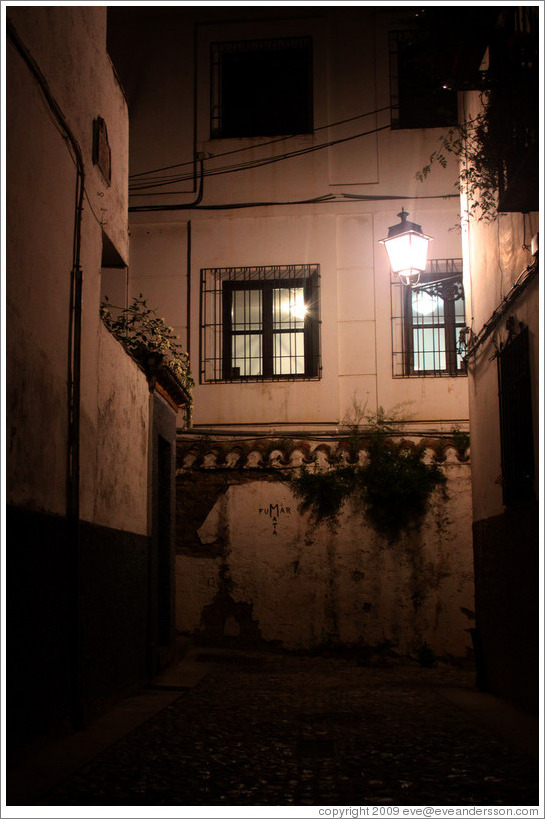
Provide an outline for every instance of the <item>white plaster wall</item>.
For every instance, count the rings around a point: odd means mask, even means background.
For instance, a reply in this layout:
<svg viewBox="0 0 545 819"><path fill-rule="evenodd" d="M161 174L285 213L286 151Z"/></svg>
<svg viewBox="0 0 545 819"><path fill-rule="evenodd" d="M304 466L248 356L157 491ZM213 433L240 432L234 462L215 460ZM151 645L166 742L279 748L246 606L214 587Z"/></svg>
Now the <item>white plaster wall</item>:
<svg viewBox="0 0 545 819"><path fill-rule="evenodd" d="M85 195L81 234L80 266L83 272L80 431L80 515L85 520L147 534L147 439L148 391L145 377L103 327L99 315L103 234L107 234L124 260L128 260L127 197L128 149L128 108L106 51L106 8L62 7L10 7L7 14L45 79L81 149L85 173ZM68 333L76 184L76 166L70 150L52 120L37 85L24 62L7 39L8 96L7 197L9 232L7 239L7 332L8 503L58 514L66 513ZM111 153L112 180L109 186L92 162L93 119L100 115L106 122Z"/></svg>
<svg viewBox="0 0 545 819"><path fill-rule="evenodd" d="M125 353L120 344L109 332L102 323L99 328L99 355L98 362L100 375L97 398L98 419L95 442L96 472L92 485L93 511L91 519L98 524L139 534L148 535L148 453L150 410L150 395L147 380L134 361Z"/></svg>
<svg viewBox="0 0 545 819"><path fill-rule="evenodd" d="M211 267L229 267L282 264L320 264L320 292L322 317L321 333L323 374L321 381L236 384L203 384L195 389L195 423L303 423L314 422L335 423L338 414L337 381L338 369L336 323L329 318L336 315L337 292L335 270L335 219L327 215L300 214L274 217L246 218L239 217L221 220L199 221L192 226L192 261L193 281L197 283L200 269ZM192 328L192 368L198 367L199 325L195 321ZM192 315L199 315L199 292L196 286L192 291Z"/></svg>
<svg viewBox="0 0 545 819"><path fill-rule="evenodd" d="M430 258L462 257L461 237L454 229L459 213L455 162L436 170L421 184L415 176L439 144L442 129L385 130L249 171L214 175L215 170L240 161L272 157L388 126L390 97L387 32L400 25L395 12L385 9L339 7L297 11L275 8L260 12L234 8L224 15L213 9L153 10L132 16L134 43L144 42L146 23L150 26L144 54L136 46L124 60L134 59L130 90L132 99L131 146L134 173L185 161L190 164L173 167L172 173L191 174L194 148L203 153L205 172L202 208L178 212L132 213L130 293L143 293L184 341L187 328L187 296L188 220L191 224L189 338L192 371L199 382L199 277L201 268L310 262L321 264L321 294L323 374L321 382L200 385L195 389L194 425L339 425L356 399L370 411L407 402L407 415L420 423L445 428L467 424L467 378L393 379L392 372L390 277L386 254L379 243L403 206L433 239ZM210 140L210 43L221 40L312 35L314 55L314 134L288 138ZM154 197L134 196L133 205L187 203L196 197L188 181L154 190ZM221 204L299 201L328 194L372 197L365 201L347 200L337 203L218 209ZM196 143L192 144L188 122L182 123L170 100L182 100L189 119L195 115ZM169 69L173 57L163 53L175 30L181 45L176 72ZM191 94L186 72L193 76L192 54L196 59L196 98ZM150 76L157 77L163 65L159 95L154 99ZM372 196L405 198L373 202ZM126 12L115 10L121 22Z"/></svg>
<svg viewBox="0 0 545 819"><path fill-rule="evenodd" d="M539 395L541 381L539 361L539 283L537 277L508 310L493 332L469 362L469 407L472 444L473 494L474 520L479 521L501 514L505 509L502 498L500 426L496 350L507 339L506 320L510 316L529 327L529 335L533 393L532 395L536 474L540 458L539 439L540 414ZM464 288L466 293L467 323L477 336L526 268L534 261L530 250L532 238L539 229L539 213L501 213L495 221L489 224L471 220L464 225ZM479 94L466 92L463 96L463 111L468 116L475 116L480 109Z"/></svg>
<svg viewBox="0 0 545 819"><path fill-rule="evenodd" d="M188 238L188 222L184 220L171 224L151 224L144 226L135 225L131 232L131 258L136 261L131 266L129 285L129 299L142 295L147 300L148 306L156 311L158 316L165 317L185 349L187 349L187 309L188 263L186 250Z"/></svg>
<svg viewBox="0 0 545 819"><path fill-rule="evenodd" d="M75 172L72 160L40 101L39 94L24 65L8 45L8 113L24 109L25 117L12 116L7 131L7 216L10 228L6 243L6 315L7 323L6 426L7 502L31 507L62 514L65 504L66 441L67 417L66 380L69 302L69 276L71 265ZM48 435L44 437L42 427L43 417L50 419ZM48 252L44 254L44 236L51 236ZM65 184L66 179L71 180L69 189Z"/></svg>
<svg viewBox="0 0 545 819"><path fill-rule="evenodd" d="M398 544L389 544L376 533L352 504L346 506L335 532L323 525L313 530L306 515L299 515L298 504L285 483L256 482L230 486L226 494L219 499L198 532L203 543L216 540L220 532L229 534L224 566L232 583L231 596L235 602L250 603L263 640L276 641L291 649L316 647L329 640L339 644L378 647L388 642L399 654L410 654L427 642L438 656L465 656L472 643L468 629L474 625L469 614L474 609L471 514L470 467L449 451L444 468L447 479L447 499L437 490L421 530L403 536ZM202 558L177 555L177 629L186 632L199 632L203 607L211 604L219 584L221 558Z"/></svg>
<svg viewBox="0 0 545 819"><path fill-rule="evenodd" d="M123 258L128 259L127 207L128 201L128 120L127 104L106 50L106 7L94 6L61 6L10 7L7 14L44 76L80 145L85 163L87 203ZM93 119L100 115L106 123L112 158L111 166L112 176L111 184L107 185L98 169L92 162ZM26 118L26 126L30 131L36 127L34 108L23 105L16 115ZM39 179L46 173L47 163L44 163ZM51 173L58 179L67 179L59 174Z"/></svg>
<svg viewBox="0 0 545 819"><path fill-rule="evenodd" d="M475 521L483 520L500 514L505 510L503 503L497 361L495 357L497 345L507 339L504 319L497 329L477 351L476 355L470 363L469 400L473 471L475 478L473 485L473 508ZM530 355L533 374L532 387L532 415L534 434L537 494L539 498L540 427L539 331L539 283L537 277L504 318L511 315L530 328Z"/></svg>

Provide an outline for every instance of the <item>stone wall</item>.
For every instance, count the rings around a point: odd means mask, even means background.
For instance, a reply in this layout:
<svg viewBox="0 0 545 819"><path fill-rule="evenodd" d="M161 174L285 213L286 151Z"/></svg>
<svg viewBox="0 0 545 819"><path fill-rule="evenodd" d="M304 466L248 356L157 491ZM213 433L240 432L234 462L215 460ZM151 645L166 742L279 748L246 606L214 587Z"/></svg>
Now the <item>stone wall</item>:
<svg viewBox="0 0 545 819"><path fill-rule="evenodd" d="M388 650L402 656L415 655L426 645L439 657L465 657L471 653L474 603L471 517L470 463L466 455L444 441L427 441L426 460L438 459L448 482L434 492L425 518L397 539L386 538L372 528L362 508L349 499L336 526L314 525L308 514L301 514L288 480L303 462L317 463L326 468L336 445L297 442L282 452L263 440L253 445L179 445L177 484L177 630L208 644L256 645L269 644L291 650L338 646L354 647L365 653Z"/></svg>

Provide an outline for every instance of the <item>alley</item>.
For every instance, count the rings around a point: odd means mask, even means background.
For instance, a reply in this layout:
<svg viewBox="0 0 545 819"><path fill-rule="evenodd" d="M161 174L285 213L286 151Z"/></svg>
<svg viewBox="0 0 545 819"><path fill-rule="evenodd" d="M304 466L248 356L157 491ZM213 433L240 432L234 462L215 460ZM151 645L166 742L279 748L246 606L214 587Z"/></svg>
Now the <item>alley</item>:
<svg viewBox="0 0 545 819"><path fill-rule="evenodd" d="M532 752L532 718L493 697L475 692L474 672L444 664L431 668L390 660L363 664L362 659L300 656L275 653L236 652L194 648L177 669L157 680L156 690L171 691L173 701L123 737L35 800L16 804L89 806L94 805L246 806L367 805L538 805L537 751Z"/></svg>

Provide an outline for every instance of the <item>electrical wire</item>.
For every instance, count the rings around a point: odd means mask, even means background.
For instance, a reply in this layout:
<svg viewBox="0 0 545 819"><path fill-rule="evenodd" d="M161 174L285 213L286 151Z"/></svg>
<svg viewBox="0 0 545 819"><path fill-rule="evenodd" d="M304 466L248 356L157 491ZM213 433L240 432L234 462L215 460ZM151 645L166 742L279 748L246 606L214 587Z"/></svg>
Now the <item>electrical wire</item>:
<svg viewBox="0 0 545 819"><path fill-rule="evenodd" d="M477 335L473 335L469 343L464 357L466 360L475 355L477 350L485 341L495 328L505 313L510 307L518 295L525 290L532 280L537 274L539 270L537 259L524 269L502 301L482 327L480 331Z"/></svg>
<svg viewBox="0 0 545 819"><path fill-rule="evenodd" d="M337 139L271 157L249 160L247 162L223 166L219 168L204 171L205 176L215 176L263 167L281 161L305 155L357 139L390 129L390 124L342 138ZM136 196L135 191L146 190L156 187L163 187L178 182L188 181L193 178L192 174L183 176L174 177L159 181L130 187L131 194ZM176 191L170 193L184 193Z"/></svg>
<svg viewBox="0 0 545 819"><path fill-rule="evenodd" d="M255 145L247 146L211 155L206 158L215 159L250 150L255 150L269 145L304 136L300 134L292 134L275 138ZM315 132L344 124L391 109L391 104L362 114L322 126L316 127L313 132ZM163 171L194 164L194 160L188 160L188 161L158 168L129 175L129 180L155 173L159 173Z"/></svg>

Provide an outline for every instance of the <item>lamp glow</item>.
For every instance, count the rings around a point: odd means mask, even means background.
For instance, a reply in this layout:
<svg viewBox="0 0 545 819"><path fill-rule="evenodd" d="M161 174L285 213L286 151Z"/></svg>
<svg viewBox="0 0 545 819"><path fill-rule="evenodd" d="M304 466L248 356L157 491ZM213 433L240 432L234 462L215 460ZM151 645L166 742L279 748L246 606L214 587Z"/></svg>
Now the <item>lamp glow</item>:
<svg viewBox="0 0 545 819"><path fill-rule="evenodd" d="M302 292L297 292L295 298L290 307L290 311L292 316L297 320L304 320L307 310L305 303L304 296Z"/></svg>
<svg viewBox="0 0 545 819"><path fill-rule="evenodd" d="M439 300L437 296L433 296L426 292L425 291L421 292L416 291L418 295L413 294L413 311L424 316L430 315L437 310L439 304Z"/></svg>
<svg viewBox="0 0 545 819"><path fill-rule="evenodd" d="M386 248L392 270L401 280L405 285L413 285L418 283L421 273L426 269L428 243L432 238L424 234L420 225L407 221L408 213L403 210L397 215L401 220L400 224L389 227L388 236L380 241Z"/></svg>

